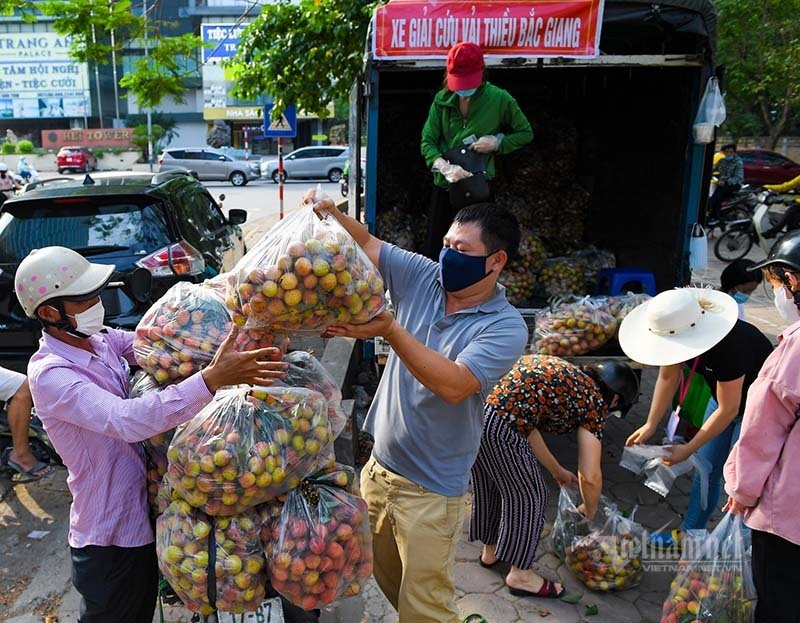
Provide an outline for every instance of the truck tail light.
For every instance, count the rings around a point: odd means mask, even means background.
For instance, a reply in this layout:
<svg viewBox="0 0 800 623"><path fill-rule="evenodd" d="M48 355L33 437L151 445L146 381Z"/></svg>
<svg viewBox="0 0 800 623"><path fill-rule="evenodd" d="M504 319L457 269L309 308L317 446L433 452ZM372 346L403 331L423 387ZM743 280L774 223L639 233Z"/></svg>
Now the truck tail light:
<svg viewBox="0 0 800 623"><path fill-rule="evenodd" d="M175 275L182 276L198 275L205 270L205 261L201 253L184 240L161 249L137 261L136 265L147 268L155 278L162 277L167 277Z"/></svg>

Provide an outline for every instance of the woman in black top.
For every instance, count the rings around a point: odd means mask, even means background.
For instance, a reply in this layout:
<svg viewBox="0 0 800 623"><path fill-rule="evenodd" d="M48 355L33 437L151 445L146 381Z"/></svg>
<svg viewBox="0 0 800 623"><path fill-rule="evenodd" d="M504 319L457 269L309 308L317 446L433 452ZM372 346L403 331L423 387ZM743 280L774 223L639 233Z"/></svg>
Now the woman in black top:
<svg viewBox="0 0 800 623"><path fill-rule="evenodd" d="M634 310L632 320L625 319L620 329L620 344L628 356L642 363L660 366L647 422L628 437L627 445L646 443L656 432L661 420L671 406L672 399L680 385L683 366L688 366L704 378L711 390L713 399L701 428L687 444L666 446L664 464L673 465L684 461L697 451L712 467L709 477L707 504L703 506L700 493L700 476L696 475L684 524L684 529L703 529L717 506L721 490L722 469L732 446L738 438L748 390L765 360L772 351L772 344L756 327L737 318L737 307L734 300L723 292L694 288L685 288L662 293ZM672 545L662 540L662 545Z"/></svg>

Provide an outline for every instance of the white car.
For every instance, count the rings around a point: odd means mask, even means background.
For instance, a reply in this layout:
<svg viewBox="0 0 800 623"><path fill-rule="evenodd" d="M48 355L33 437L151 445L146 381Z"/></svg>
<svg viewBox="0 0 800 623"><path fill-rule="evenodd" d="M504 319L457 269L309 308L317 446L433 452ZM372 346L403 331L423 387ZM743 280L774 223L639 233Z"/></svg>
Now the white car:
<svg viewBox="0 0 800 623"><path fill-rule="evenodd" d="M311 146L298 149L283 157L284 179L326 179L337 184L341 178L349 151L347 146ZM279 180L278 159L261 162L261 175L265 178L270 178L277 184Z"/></svg>
<svg viewBox="0 0 800 623"><path fill-rule="evenodd" d="M202 181L219 181L228 180L235 186L243 186L252 180L260 177L259 163L242 160L237 160L218 150L207 146L195 148L169 148L164 150L159 159L159 172L179 168L185 168L197 174L197 178Z"/></svg>

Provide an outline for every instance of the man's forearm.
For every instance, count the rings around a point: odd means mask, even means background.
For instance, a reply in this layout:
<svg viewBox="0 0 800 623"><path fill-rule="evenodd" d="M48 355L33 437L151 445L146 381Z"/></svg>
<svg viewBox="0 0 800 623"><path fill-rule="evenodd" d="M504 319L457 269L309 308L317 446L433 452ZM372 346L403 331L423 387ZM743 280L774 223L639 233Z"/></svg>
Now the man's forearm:
<svg viewBox="0 0 800 623"><path fill-rule="evenodd" d="M385 338L390 344L395 353L416 379L432 392L447 402L452 403L459 403L480 389L479 383L472 373L463 364L457 364L438 352L425 346L398 324L394 323L392 330Z"/></svg>

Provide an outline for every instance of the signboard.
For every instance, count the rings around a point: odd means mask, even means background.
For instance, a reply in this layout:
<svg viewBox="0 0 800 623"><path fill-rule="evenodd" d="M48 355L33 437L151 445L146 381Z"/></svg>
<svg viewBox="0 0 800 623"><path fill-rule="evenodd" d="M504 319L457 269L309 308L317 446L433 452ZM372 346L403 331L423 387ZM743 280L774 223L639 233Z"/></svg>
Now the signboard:
<svg viewBox="0 0 800 623"><path fill-rule="evenodd" d="M532 0L524 2L511 0L507 2L481 1L468 2L460 1L429 2L424 0L394 0L376 9L374 15L372 49L374 58L385 60L401 58L446 58L449 49L461 41L471 41L479 45L487 57L543 57L560 56L578 58L592 58L599 55L599 44L604 0Z"/></svg>
<svg viewBox="0 0 800 623"><path fill-rule="evenodd" d="M264 109L264 136L269 137L295 137L297 126L297 114L295 105L288 105L280 119L274 120L270 119L270 113L274 104L267 104Z"/></svg>
<svg viewBox="0 0 800 623"><path fill-rule="evenodd" d="M217 62L222 59L230 58L235 55L245 25L232 23L226 24L201 24L201 38L203 43L202 52L202 62L216 61Z"/></svg>
<svg viewBox="0 0 800 623"><path fill-rule="evenodd" d="M4 33L0 35L0 119L79 117L91 114L88 72L86 63L78 63L69 56L69 38L52 32L28 32L24 33Z"/></svg>
<svg viewBox="0 0 800 623"><path fill-rule="evenodd" d="M263 108L259 106L226 106L215 108L204 108L203 115L205 120L225 119L230 120L234 120L263 121Z"/></svg>
<svg viewBox="0 0 800 623"><path fill-rule="evenodd" d="M42 130L41 135L43 149L56 149L68 145L78 145L88 147L131 147L133 143L133 128L119 128L117 129L80 129L58 130Z"/></svg>

